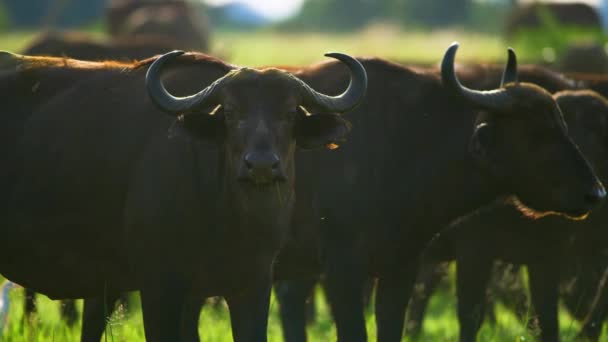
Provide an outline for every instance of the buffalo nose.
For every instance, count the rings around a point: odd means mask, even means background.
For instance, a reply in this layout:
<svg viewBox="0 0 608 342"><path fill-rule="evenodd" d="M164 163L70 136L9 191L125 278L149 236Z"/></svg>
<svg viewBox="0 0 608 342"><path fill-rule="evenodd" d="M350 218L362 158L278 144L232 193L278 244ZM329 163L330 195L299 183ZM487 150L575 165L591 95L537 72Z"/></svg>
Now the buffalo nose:
<svg viewBox="0 0 608 342"><path fill-rule="evenodd" d="M257 170L274 170L278 168L279 164L279 160L278 156L274 153L257 153L247 153L244 158L244 162L246 166L250 171Z"/></svg>
<svg viewBox="0 0 608 342"><path fill-rule="evenodd" d="M606 191L602 184L598 184L593 188L591 192L587 193L585 197L587 201L593 204L597 204L605 200L606 196Z"/></svg>

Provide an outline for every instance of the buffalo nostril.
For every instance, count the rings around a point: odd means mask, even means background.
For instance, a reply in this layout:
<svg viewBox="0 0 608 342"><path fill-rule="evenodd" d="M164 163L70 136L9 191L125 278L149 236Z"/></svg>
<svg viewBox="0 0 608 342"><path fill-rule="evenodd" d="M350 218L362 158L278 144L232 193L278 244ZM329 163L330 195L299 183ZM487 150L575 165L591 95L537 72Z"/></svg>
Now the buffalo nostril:
<svg viewBox="0 0 608 342"><path fill-rule="evenodd" d="M244 162L246 166L249 170L258 169L266 169L271 170L269 169L275 170L279 167L280 163L280 159L276 154L272 153L257 153L253 152L255 153L250 153L246 154L244 158Z"/></svg>

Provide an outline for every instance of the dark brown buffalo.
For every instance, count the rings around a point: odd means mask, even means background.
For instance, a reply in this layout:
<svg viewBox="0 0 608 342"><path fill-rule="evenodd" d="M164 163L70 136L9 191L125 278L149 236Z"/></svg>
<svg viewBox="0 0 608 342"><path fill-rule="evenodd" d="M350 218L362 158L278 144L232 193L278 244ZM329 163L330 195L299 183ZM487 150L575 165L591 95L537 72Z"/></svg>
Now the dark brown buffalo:
<svg viewBox="0 0 608 342"><path fill-rule="evenodd" d="M77 59L94 61L113 60L121 60L128 61L145 59L160 54L170 51L176 48L174 41L162 36L148 36L135 39L131 38L120 38L109 40L99 40L86 33L70 32L59 33L59 32L41 34L25 48L23 52L24 55L38 56L46 56L67 57Z"/></svg>
<svg viewBox="0 0 608 342"><path fill-rule="evenodd" d="M165 37L173 42L174 48L185 49L191 49L199 51L209 51L209 30L206 18L200 14L194 6L186 1L157 0L139 1L111 1L107 10L107 22L110 35L115 38L119 37L132 39L145 37L149 35Z"/></svg>
<svg viewBox="0 0 608 342"><path fill-rule="evenodd" d="M519 6L514 9L507 19L505 28L507 36L511 37L520 30L533 29L537 29L543 26L545 16L547 15L559 25L564 26L578 26L599 29L601 28L601 22L597 11L591 6L587 4L578 2L564 3L535 3Z"/></svg>
<svg viewBox="0 0 608 342"><path fill-rule="evenodd" d="M41 34L37 37L24 49L23 54L31 56L47 56L68 57L76 59L95 61L112 60L140 60L172 50L175 46L174 42L162 37L149 36L136 39L117 38L112 40L100 40L87 33L73 32L51 32ZM74 300L65 300L61 305L61 316L70 325L75 324L78 318L78 314ZM26 321L30 321L37 310L36 307L35 292L25 289L25 295L24 310Z"/></svg>
<svg viewBox="0 0 608 342"><path fill-rule="evenodd" d="M591 261L583 260L589 267L582 273L580 267L574 267L572 272L562 274L563 284L560 294L571 313L580 320L585 320L583 331L590 337L598 334L597 325L593 323L601 320L595 317L605 317L606 309L598 305L598 309L593 311L587 320L584 316L589 312L593 298L594 291L588 289L596 287L602 276L603 268L606 264L603 259L596 256ZM519 78L524 81L538 84L553 92L565 89L591 88L608 97L608 79L601 74L579 73L560 74L541 66L533 65L522 65L519 69ZM521 280L512 272L507 272L502 268L492 270L492 275L503 274L500 279L512 283L508 285L491 280L489 284L486 308L492 308L497 295L504 305L511 306L520 318L524 319L525 294L519 284ZM458 66L457 70L463 83L469 86L485 89L490 89L495 84L499 82L501 77L501 71L497 65L470 64ZM414 327L408 332L412 335L418 335L428 297L436 286L437 282L436 278L426 279L420 277L417 288L424 288L428 292L412 297L411 307L408 311L408 325ZM421 273L426 274L437 272L443 273L444 269L442 264L433 272L433 265L424 265ZM604 295L598 294L600 302L608 304ZM582 107L589 111L593 106L589 103ZM488 318L492 320L492 311L488 311Z"/></svg>
<svg viewBox="0 0 608 342"><path fill-rule="evenodd" d="M319 174L315 175L308 162L306 166L310 175L303 179L298 196L293 235L303 237L319 222L318 235L307 245L294 237L279 257L275 270L278 277L289 279L306 278L306 271L316 269L324 273L324 279L340 341L365 341L366 337L362 298L364 285L370 276L378 279L376 299L376 318L379 341L399 341L402 335L405 308L411 293L421 252L434 234L454 219L498 198L503 197L536 209L525 213L533 216L546 211L556 211L579 217L606 195L585 160L567 135L559 107L547 91L533 84L516 81L515 59L512 53L500 88L487 92L478 92L460 86L452 70L456 46L452 46L446 54L442 69L443 83L438 73L408 68L378 59L361 60L369 75L368 97L350 117L354 127L348 142L332 155L317 157ZM338 64L327 63L300 70L297 75L327 92L335 92L346 83L346 75ZM306 338L302 328L293 334L300 341Z"/></svg>
<svg viewBox="0 0 608 342"><path fill-rule="evenodd" d="M486 308L484 294L490 277L492 265L496 259L528 266L532 302L540 324L542 341L558 341L557 303L560 278L570 281L577 278L588 288L576 289L575 293L594 293L608 264L604 254L608 246L608 235L604 232L608 212L604 208L598 209L584 222L575 222L557 217L546 217L533 221L523 218L520 212L502 203L497 203L460 220L440 234L427 253L429 258L443 261L454 258L457 262L458 276L458 314L460 323L461 341L475 341L477 332L483 319ZM569 128L569 133L593 164L603 180L608 180L608 126L608 101L595 92L582 90L578 91L565 91L555 94L555 98L563 112ZM584 319L589 310L591 300L568 295L569 303L575 316ZM597 340L601 331L601 323L606 313L602 312L595 319L593 327L587 327L585 333L591 338ZM583 281L583 277L592 277L594 281Z"/></svg>
<svg viewBox="0 0 608 342"><path fill-rule="evenodd" d="M560 56L557 62L557 66L561 72L573 72L586 73L605 74L608 70L608 55L602 45L594 43L581 43L570 45Z"/></svg>
<svg viewBox="0 0 608 342"><path fill-rule="evenodd" d="M135 64L81 62L67 59L5 56L0 81L9 103L2 120L2 136L14 135L3 146L2 165L10 166L2 180L2 227L8 227L4 240L11 246L1 251L0 271L8 278L53 298L110 297L119 292L136 289L141 291L147 340L152 341L175 341L181 338L180 320L185 302L198 297L224 295L230 306L235 341L265 341L272 263L285 237L294 200L295 147L314 149L342 140L351 126L336 113L346 112L360 102L366 89L365 69L355 60L343 54L330 54L350 67L353 81L342 95L333 97L318 93L297 77L276 69L256 70L232 66L203 55L174 53ZM60 87L64 78L78 81L43 102L35 102L38 88ZM191 96L175 97L167 92L160 79L161 69L172 93Z"/></svg>
<svg viewBox="0 0 608 342"><path fill-rule="evenodd" d="M608 312L605 307L608 303L606 295L601 292L597 294L599 305L592 305L595 288L602 278L603 268L607 265L602 257L596 255L588 260L577 258L576 263L568 262L570 272L563 271L560 295L570 312L579 320L584 321L583 332L586 336L592 338L599 334L597 322L602 320ZM599 92L604 96L608 96L608 79L601 74L577 73L560 74L538 65L522 65L519 69L519 78L523 81L535 83L541 85L546 89L555 92L566 89L570 90L591 88ZM519 318L525 319L527 314L525 304L526 296L520 284L521 280L515 272L517 268L509 270L508 264L501 267L493 269L491 273L493 277L489 282L485 307L491 309L496 299L500 299L504 304L513 309ZM466 85L484 89L489 89L501 80L501 74L499 67L495 65L472 64L470 65L460 65L457 70L462 81ZM420 276L416 287L425 289L422 294L412 297L411 307L408 311L408 325L412 327L409 332L413 337L419 334L422 321L428 298L437 286L437 279L433 278L427 279ZM444 274L443 264L436 265L424 265L421 274L433 274L437 272ZM582 103L582 110L592 111L595 100L587 104L583 97L578 103ZM493 311L485 311L489 319L493 319ZM584 270L579 266L583 263L588 264ZM594 236L586 236L592 240Z"/></svg>
<svg viewBox="0 0 608 342"><path fill-rule="evenodd" d="M565 73L569 78L575 80L579 88L587 88L597 92L603 96L608 98L608 74L586 73Z"/></svg>
<svg viewBox="0 0 608 342"><path fill-rule="evenodd" d="M175 49L175 42L165 37L151 35L135 39L123 38L117 38L110 40L99 40L89 34L76 32L53 32L40 35L25 48L23 54L33 56L51 56L68 57L77 59L94 61L113 60L141 60ZM61 315L69 325L75 324L78 318L78 313L73 300L65 300L61 305ZM29 289L26 289L24 312L28 322L36 311L35 293Z"/></svg>

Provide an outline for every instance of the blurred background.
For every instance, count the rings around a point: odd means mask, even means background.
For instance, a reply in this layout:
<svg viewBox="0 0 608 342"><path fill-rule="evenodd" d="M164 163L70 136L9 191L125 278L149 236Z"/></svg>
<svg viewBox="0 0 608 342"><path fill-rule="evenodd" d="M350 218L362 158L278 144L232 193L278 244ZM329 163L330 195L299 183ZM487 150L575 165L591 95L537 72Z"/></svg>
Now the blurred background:
<svg viewBox="0 0 608 342"><path fill-rule="evenodd" d="M29 52L33 54L60 54L72 57L91 58L76 52L71 44L100 44L107 48L129 46L131 50L101 56L99 51L93 55L96 59L109 57L140 58L171 48L205 51L237 64L257 65L278 64L303 64L321 60L325 51L336 50L358 55L373 55L410 63L431 64L438 61L451 41L457 40L464 44L459 59L503 62L507 45L513 46L523 61L553 65L561 69L597 69L606 70L606 32L608 28L608 0L553 1L509 0L195 0L186 1L156 0L1 0L0 5L0 48L16 52ZM585 61L582 66L571 65L571 60Z"/></svg>
<svg viewBox="0 0 608 342"><path fill-rule="evenodd" d="M0 50L36 55L54 55L96 60L115 59L131 60L144 58L174 49L202 51L236 64L253 66L274 65L300 65L321 61L326 51L339 51L358 56L377 56L406 64L437 65L452 40L461 41L458 61L505 63L507 46L514 47L522 63L539 63L564 72L608 73L608 0L551 1L481 0L147 0L0 0ZM10 293L1 290L0 313L8 312L8 316L0 316L0 341L78 341L81 321L72 325L60 320L60 304L38 294L38 314L25 323L22 304L25 292L19 289ZM455 310L454 283L432 297L424 325L422 340L434 341L457 340L458 332ZM138 301L134 300L127 306L122 306L109 320L104 341L143 341L142 319ZM481 341L517 341L534 340L534 336L522 321L499 304L495 325L485 324L480 333ZM202 341L231 341L229 317L221 301L205 307L200 324ZM335 329L321 291L315 291L318 315L309 329L311 341L335 340ZM276 302L273 298L269 323L269 341L282 341ZM580 326L565 311L560 310L561 336L574 337ZM369 340L375 339L375 325L370 308L367 313ZM77 311L82 312L82 301L77 301ZM452 264L449 274L453 280L454 268ZM15 303L9 311L9 303Z"/></svg>

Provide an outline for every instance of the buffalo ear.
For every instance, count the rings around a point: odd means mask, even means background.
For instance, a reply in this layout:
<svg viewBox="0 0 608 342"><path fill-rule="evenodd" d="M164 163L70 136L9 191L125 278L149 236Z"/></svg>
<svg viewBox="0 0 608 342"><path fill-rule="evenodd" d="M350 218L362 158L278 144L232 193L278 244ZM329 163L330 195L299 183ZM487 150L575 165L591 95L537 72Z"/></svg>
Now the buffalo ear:
<svg viewBox="0 0 608 342"><path fill-rule="evenodd" d="M469 150L476 162L483 168L490 172L494 177L503 178L506 176L504 168L504 161L500 159L500 156L498 143L499 139L496 128L492 123L486 122L482 122L476 126L470 141Z"/></svg>
<svg viewBox="0 0 608 342"><path fill-rule="evenodd" d="M489 123L485 122L477 125L475 128L469 144L469 150L476 160L484 163L492 163L491 157L495 149L496 141L496 136L494 131L494 127Z"/></svg>
<svg viewBox="0 0 608 342"><path fill-rule="evenodd" d="M325 147L332 149L337 147L337 144L344 141L351 128L351 123L336 114L316 114L314 115L298 115L295 127L295 137L298 148L303 149L315 149Z"/></svg>
<svg viewBox="0 0 608 342"><path fill-rule="evenodd" d="M194 139L198 141L213 143L221 141L224 137L225 132L224 117L221 108L220 108L211 115L204 112L191 113L178 117L171 126L168 131L168 138L179 138L189 140Z"/></svg>

